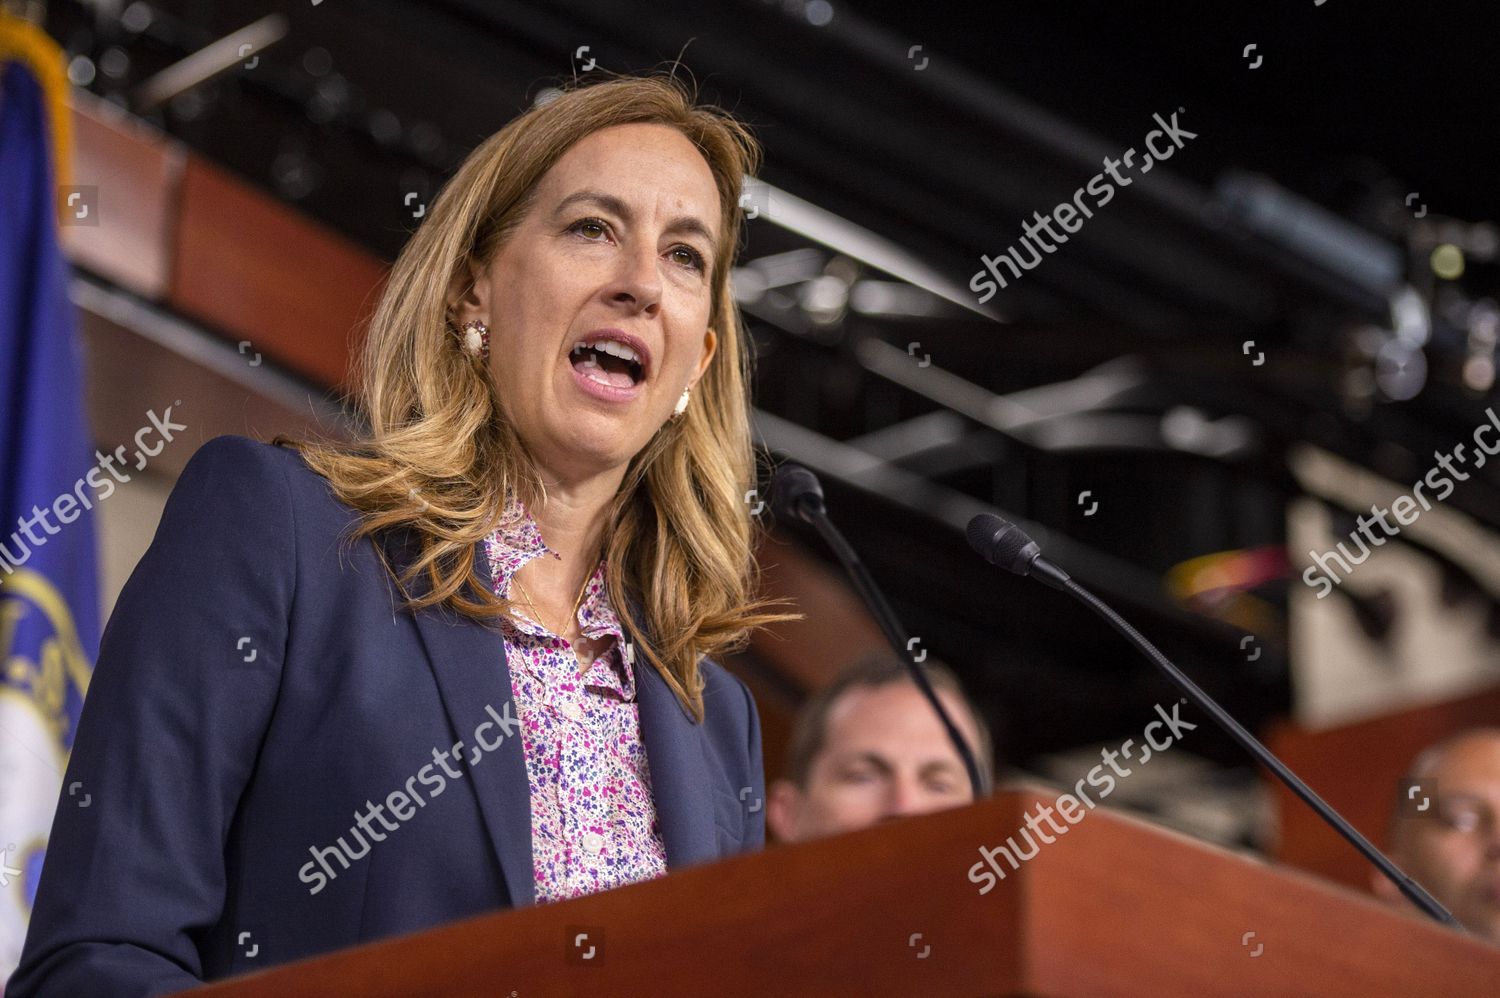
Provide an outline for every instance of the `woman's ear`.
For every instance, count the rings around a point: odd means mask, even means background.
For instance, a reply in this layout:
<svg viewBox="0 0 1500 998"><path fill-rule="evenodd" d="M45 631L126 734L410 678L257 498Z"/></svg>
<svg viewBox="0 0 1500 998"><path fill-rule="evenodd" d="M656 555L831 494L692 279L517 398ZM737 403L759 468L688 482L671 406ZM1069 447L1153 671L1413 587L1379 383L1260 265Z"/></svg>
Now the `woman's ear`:
<svg viewBox="0 0 1500 998"><path fill-rule="evenodd" d="M485 270L474 258L467 257L464 266L457 269L450 283L446 299L448 314L453 317L454 325L459 327L473 319L488 320L488 285L485 279Z"/></svg>
<svg viewBox="0 0 1500 998"><path fill-rule="evenodd" d="M717 348L717 332L710 327L705 330L702 354L691 386L696 385L708 368Z"/></svg>

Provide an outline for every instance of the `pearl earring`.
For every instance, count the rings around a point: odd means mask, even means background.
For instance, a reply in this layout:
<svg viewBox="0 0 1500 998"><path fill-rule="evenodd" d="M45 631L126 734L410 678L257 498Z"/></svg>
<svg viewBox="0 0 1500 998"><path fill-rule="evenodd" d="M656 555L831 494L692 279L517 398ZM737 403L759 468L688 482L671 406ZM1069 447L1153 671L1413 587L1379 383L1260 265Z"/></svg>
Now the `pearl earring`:
<svg viewBox="0 0 1500 998"><path fill-rule="evenodd" d="M476 319L465 323L462 328L461 338L462 348L471 356L486 360L489 355L489 331L486 325L481 321Z"/></svg>
<svg viewBox="0 0 1500 998"><path fill-rule="evenodd" d="M685 388L682 394L679 398L673 412L673 419L681 418L689 403L690 397L690 388Z"/></svg>

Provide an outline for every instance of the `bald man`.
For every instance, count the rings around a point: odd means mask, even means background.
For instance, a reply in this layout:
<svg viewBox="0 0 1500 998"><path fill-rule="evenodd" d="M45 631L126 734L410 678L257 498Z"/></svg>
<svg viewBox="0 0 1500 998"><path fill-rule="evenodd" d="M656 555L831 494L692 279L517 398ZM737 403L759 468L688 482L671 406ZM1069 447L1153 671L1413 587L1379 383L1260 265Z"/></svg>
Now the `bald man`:
<svg viewBox="0 0 1500 998"><path fill-rule="evenodd" d="M861 660L809 700L799 715L790 746L787 777L774 781L768 791L766 824L778 841L792 843L853 831L895 818L962 806L974 800L966 768L930 703L910 676L907 665L890 654L876 654ZM993 780L991 731L971 704L951 670L930 661L922 665L935 692L976 757L983 793L988 794Z"/></svg>
<svg viewBox="0 0 1500 998"><path fill-rule="evenodd" d="M1464 731L1423 751L1411 766L1410 783L1418 789L1400 794L1391 828L1391 856L1398 866L1424 887L1474 935L1500 945L1500 727ZM1411 905L1392 883L1372 870L1372 890L1392 904Z"/></svg>

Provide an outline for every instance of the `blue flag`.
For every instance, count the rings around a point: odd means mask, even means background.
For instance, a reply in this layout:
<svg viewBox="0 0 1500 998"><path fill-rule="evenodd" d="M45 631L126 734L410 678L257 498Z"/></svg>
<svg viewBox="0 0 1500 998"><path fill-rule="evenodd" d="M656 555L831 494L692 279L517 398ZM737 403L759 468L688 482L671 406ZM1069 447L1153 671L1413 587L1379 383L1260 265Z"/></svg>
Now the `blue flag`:
<svg viewBox="0 0 1500 998"><path fill-rule="evenodd" d="M47 94L24 60L0 62L0 657L0 918L0 974L8 976L17 963L76 725L98 649L100 608L92 496L79 486L81 476L94 465L94 449L86 417L80 335L75 310L67 294L69 268L58 243L56 174L47 100L60 101L61 94ZM86 806L90 788L74 786L62 806Z"/></svg>

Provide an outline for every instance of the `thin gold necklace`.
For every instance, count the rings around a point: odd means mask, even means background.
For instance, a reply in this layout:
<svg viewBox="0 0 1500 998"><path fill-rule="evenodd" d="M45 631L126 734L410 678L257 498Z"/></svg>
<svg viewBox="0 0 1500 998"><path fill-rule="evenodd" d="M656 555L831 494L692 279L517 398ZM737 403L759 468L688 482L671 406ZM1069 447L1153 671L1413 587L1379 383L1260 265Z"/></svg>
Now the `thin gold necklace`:
<svg viewBox="0 0 1500 998"><path fill-rule="evenodd" d="M549 625L546 621L541 619L542 615L539 608L517 575L514 580L521 593L526 599L526 605L535 612L539 623L551 632L561 638L566 639L567 631L559 631ZM569 622L576 622L578 611L592 577L592 575L586 577L568 618Z"/></svg>

